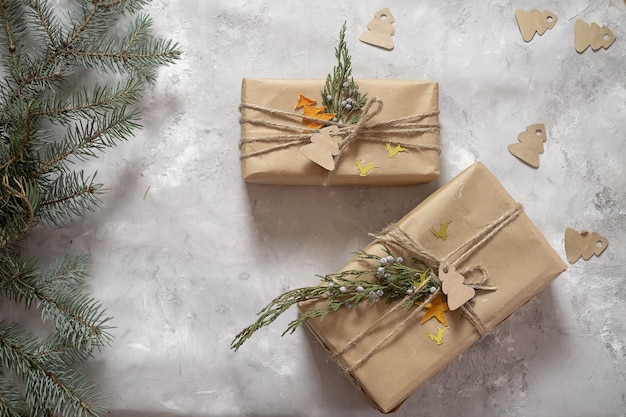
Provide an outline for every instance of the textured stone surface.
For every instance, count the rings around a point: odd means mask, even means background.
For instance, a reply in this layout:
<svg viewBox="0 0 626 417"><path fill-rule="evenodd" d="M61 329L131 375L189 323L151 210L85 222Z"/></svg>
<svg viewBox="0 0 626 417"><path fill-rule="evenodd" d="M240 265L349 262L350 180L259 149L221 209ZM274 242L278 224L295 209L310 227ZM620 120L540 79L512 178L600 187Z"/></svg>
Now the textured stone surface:
<svg viewBox="0 0 626 417"><path fill-rule="evenodd" d="M623 0L570 1L548 6L560 18L555 27L525 44L513 18L516 8L546 8L542 3L504 0L356 2L308 1L154 0L147 10L155 19L155 31L178 41L185 50L181 62L160 72L158 81L142 102L145 130L91 164L110 189L100 210L72 227L35 234L31 250L49 256L67 251L92 253L94 265L89 287L115 317L115 343L88 363L88 372L101 384L113 416L378 416L305 330L280 339L284 325L296 315L295 310L252 339L237 354L228 350L231 339L266 302L285 289L317 283L314 274L335 272L373 233L404 215L433 190L478 159L486 164L524 208L564 259L563 234L567 227L597 231L609 239L609 247L601 257L578 262L546 289L417 392L401 408L397 416L555 416L622 416L626 407L626 195L624 136L626 132L626 5ZM322 78L332 69L338 32L345 19L355 78L432 79L440 81L442 177L433 184L403 188L246 186L239 177L238 108L242 77ZM510 155L506 148L532 123L545 123L548 137L537 171ZM579 18L608 25L618 37L610 49L578 54L574 48L574 21ZM356 40L376 11L389 6L396 19L393 51L384 51Z"/></svg>

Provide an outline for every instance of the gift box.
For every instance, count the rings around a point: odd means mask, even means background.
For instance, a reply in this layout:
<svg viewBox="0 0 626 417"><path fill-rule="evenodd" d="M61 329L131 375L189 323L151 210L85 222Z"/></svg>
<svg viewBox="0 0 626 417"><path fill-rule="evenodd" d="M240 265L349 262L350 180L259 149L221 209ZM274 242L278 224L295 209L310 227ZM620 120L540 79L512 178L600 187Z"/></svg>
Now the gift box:
<svg viewBox="0 0 626 417"><path fill-rule="evenodd" d="M373 104L368 110L364 108L360 123L338 126L342 135L336 141L351 140L339 157L335 156L336 166L331 172L302 153L303 147L312 143L311 137L319 133L320 129L306 129L301 111L294 108L300 94L320 102L324 80L244 79L242 84L241 103L241 167L244 180L251 183L309 185L403 185L424 183L439 177L439 153L438 83L431 81L392 80L355 80L361 93Z"/></svg>
<svg viewBox="0 0 626 417"><path fill-rule="evenodd" d="M398 303L364 302L353 308L342 308L323 319L311 319L305 322L359 389L368 397L379 410L386 413L395 410L416 389L525 303L565 270L566 266L517 203L483 164L475 163L430 196L398 222L382 232L363 251L385 257L384 247L408 260L414 257L433 260L429 265L435 273L444 265L466 272L466 280L477 271L486 278L486 291L476 290L474 298L455 310L442 312L448 324L443 326L435 317L422 322L430 305L415 305L409 308L397 308ZM342 270L363 270L371 267L373 261L356 258ZM326 301L316 300L298 304L300 313L319 306ZM448 228L441 234L443 224Z"/></svg>

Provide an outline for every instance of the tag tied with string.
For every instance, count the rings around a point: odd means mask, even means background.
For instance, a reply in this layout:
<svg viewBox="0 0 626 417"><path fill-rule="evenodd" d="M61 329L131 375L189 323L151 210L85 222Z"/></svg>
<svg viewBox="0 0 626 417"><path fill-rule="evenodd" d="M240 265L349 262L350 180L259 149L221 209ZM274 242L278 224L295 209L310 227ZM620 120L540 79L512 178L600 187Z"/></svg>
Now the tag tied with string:
<svg viewBox="0 0 626 417"><path fill-rule="evenodd" d="M358 121L352 124L323 119L318 129L307 128L302 121L319 121L316 116L293 110L296 98L300 95L315 97L318 93L310 94L323 83L313 80L269 80L245 79L242 87L240 152L243 178L247 182L272 184L333 185L359 184L364 185L395 185L425 183L439 176L439 154L438 87L436 82L404 80L358 80L359 85L367 94L368 101L360 110ZM357 160L377 166L377 170L362 177L355 164ZM402 157L390 158L387 143L404 150Z"/></svg>

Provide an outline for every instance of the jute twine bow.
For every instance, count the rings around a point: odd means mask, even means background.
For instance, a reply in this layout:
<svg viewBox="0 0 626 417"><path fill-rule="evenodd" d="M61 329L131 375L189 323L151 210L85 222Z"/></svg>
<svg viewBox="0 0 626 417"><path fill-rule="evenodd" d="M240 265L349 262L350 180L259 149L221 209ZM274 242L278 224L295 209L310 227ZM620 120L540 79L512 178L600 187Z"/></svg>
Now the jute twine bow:
<svg viewBox="0 0 626 417"><path fill-rule="evenodd" d="M242 138L239 143L240 150L245 144L259 142L277 142L277 144L258 150L244 153L240 156L241 160L291 147L310 143L311 135L319 133L320 129L308 129L303 132L302 128L291 124L281 123L279 119L302 119L319 122L323 122L326 126L331 125L338 126L339 130L337 134L340 138L339 145L339 154L334 157L336 163L349 145L356 140L383 143L388 141L387 135L412 134L421 134L439 131L439 123L424 123L424 119L438 114L438 111L423 113L376 123L370 123L371 119L382 111L383 103L381 99L375 97L370 100L363 109L359 122L355 124L347 124L339 122L327 121L293 112L284 111L247 103L240 104L239 110L250 109L270 116L271 120L259 120L258 118L241 116L240 124L250 124L274 129L284 132L276 135L251 138ZM432 145L422 145L407 143L399 143L403 148L419 151L425 151L430 150L440 152L440 147Z"/></svg>
<svg viewBox="0 0 626 417"><path fill-rule="evenodd" d="M446 256L440 259L421 245L395 224L388 226L378 235L374 235L375 241L385 244L398 246L404 249L421 262L432 271L438 271L439 265L456 267L481 248L501 230L520 215L524 210L519 203L480 230L473 236ZM412 322L425 307L430 302L441 292L441 283L436 275L430 274L437 284L436 290L421 304L415 308L407 317L397 324L381 339L356 361L348 367L339 362L345 372L349 373L359 368L386 342L404 329L408 324ZM353 347L388 316L401 308L403 302L397 302L394 307L390 308L368 327L356 335L343 347L332 354L335 359ZM468 302L460 307L464 316L474 327L482 338L488 333L485 324ZM480 265L474 265L458 271L462 275L466 276L474 272L479 272L481 277L472 283L479 286L485 283L488 277L487 270ZM456 257L454 261L450 260Z"/></svg>

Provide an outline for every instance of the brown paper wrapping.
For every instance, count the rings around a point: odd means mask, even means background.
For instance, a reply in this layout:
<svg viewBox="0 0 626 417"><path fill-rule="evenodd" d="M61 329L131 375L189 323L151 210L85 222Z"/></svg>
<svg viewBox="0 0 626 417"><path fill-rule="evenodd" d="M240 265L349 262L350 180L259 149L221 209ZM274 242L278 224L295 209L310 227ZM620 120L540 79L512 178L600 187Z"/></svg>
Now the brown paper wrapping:
<svg viewBox="0 0 626 417"><path fill-rule="evenodd" d="M299 145L247 158L242 158L241 164L243 180L252 183L306 185L320 185L326 180L326 185L403 185L423 183L436 179L439 174L439 152L435 150L412 150L398 154L395 158L389 158L384 141L394 144L403 143L439 147L439 131L407 135L390 135L381 142L368 142L356 140L343 154L333 172L326 178L328 171L311 161L299 151ZM357 80L360 92L369 98L378 97L383 101L383 110L370 121L376 123L414 115L438 111L438 83L430 81L391 80ZM294 113L294 107L300 93L321 103L321 91L325 80L293 79L243 79L241 102ZM300 119L273 116L251 109L242 107L240 115L265 121L275 121L293 126L305 128ZM271 127L241 123L241 138L246 139L280 135L281 131ZM282 143L278 141L272 143L262 142L244 143L241 147L241 155ZM360 176L356 167L357 157L365 163L370 162L379 167L371 171L365 176ZM424 123L438 124L438 114L424 118Z"/></svg>
<svg viewBox="0 0 626 417"><path fill-rule="evenodd" d="M437 328L442 326L434 317L421 325L422 311L415 320L383 345L358 368L349 374L352 379L381 412L389 412L395 409L417 388L437 373L480 338L479 334L460 311L445 312L449 327L442 345L437 345L427 337L427 331L437 335ZM496 291L477 291L473 308L489 331L526 302L567 268L529 218L523 212L469 258L458 268L481 264L489 273L488 285L498 286ZM446 256L473 236L482 228L514 207L516 203L484 165L477 162L434 193L397 223L400 228L439 258ZM352 348L336 358L346 369L364 356L368 349L382 339L408 314L407 310L399 309L374 328L368 329L391 306L383 302L362 305L354 309L342 309L321 320L308 320L308 326L330 352L339 351L355 336L367 329L367 335ZM429 230L451 220L446 241L435 237ZM383 256L381 243L372 243L363 250ZM367 268L364 261L354 259L343 270ZM322 301L300 303L299 310L304 311ZM410 254L392 246L395 254L411 259Z"/></svg>

